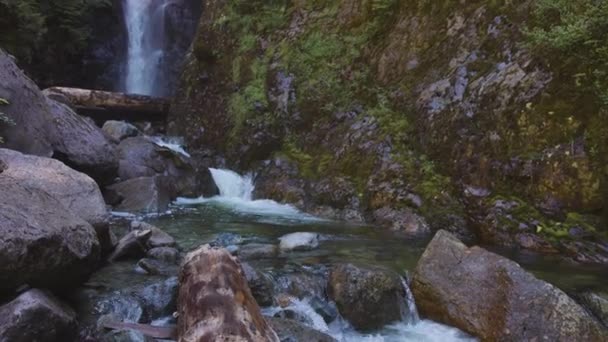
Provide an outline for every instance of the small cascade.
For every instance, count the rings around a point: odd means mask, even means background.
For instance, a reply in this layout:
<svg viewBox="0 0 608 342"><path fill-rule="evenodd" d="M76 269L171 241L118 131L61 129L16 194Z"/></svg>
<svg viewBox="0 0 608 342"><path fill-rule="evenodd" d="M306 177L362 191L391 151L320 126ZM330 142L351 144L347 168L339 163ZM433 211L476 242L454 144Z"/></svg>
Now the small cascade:
<svg viewBox="0 0 608 342"><path fill-rule="evenodd" d="M220 194L212 198L178 198L174 204L181 205L214 204L238 213L249 215L254 215L267 223L287 223L286 221L320 221L320 219L310 215L301 212L292 206L287 204L281 204L269 199L253 199L254 184L252 175L248 175L242 176L232 170L209 168L213 179L219 190Z"/></svg>
<svg viewBox="0 0 608 342"><path fill-rule="evenodd" d="M241 176L234 171L210 168L209 169L222 197L237 198L247 201L251 201L254 188L253 181L251 175Z"/></svg>
<svg viewBox="0 0 608 342"><path fill-rule="evenodd" d="M417 324L420 320L415 301L414 297L410 288L409 283L406 277L402 277L401 279L405 294L406 299L405 306L404 310L402 310L402 318L404 322L412 324Z"/></svg>

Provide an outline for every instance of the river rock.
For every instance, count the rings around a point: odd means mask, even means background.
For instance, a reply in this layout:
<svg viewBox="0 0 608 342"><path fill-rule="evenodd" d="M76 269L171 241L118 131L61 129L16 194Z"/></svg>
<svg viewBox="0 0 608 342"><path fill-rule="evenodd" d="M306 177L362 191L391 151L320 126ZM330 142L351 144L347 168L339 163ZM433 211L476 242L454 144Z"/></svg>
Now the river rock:
<svg viewBox="0 0 608 342"><path fill-rule="evenodd" d="M151 230L151 235L147 242L148 248L165 247L172 247L176 245L175 239L170 235L159 228L152 225L148 223L139 221L131 221L131 228L137 230Z"/></svg>
<svg viewBox="0 0 608 342"><path fill-rule="evenodd" d="M333 342L338 341L326 334L308 327L303 324L291 319L280 318L276 317L267 317L268 321L278 336L281 341L298 342Z"/></svg>
<svg viewBox="0 0 608 342"><path fill-rule="evenodd" d="M179 251L175 248L169 247L156 247L148 250L146 254L147 258L149 258L161 261L168 263L172 263L175 264L179 261L180 255Z"/></svg>
<svg viewBox="0 0 608 342"><path fill-rule="evenodd" d="M239 258L243 260L254 259L273 258L277 253L277 246L270 244L266 244L252 243L250 244L242 245L236 252Z"/></svg>
<svg viewBox="0 0 608 342"><path fill-rule="evenodd" d="M179 282L177 277L173 276L163 281L147 286L140 291L139 290L136 294L143 306L144 311L147 317L154 319L169 316L175 312L177 308L177 298Z"/></svg>
<svg viewBox="0 0 608 342"><path fill-rule="evenodd" d="M0 181L2 192L0 199L0 266L0 292L26 284L49 288L61 288L75 284L92 272L99 261L100 247L96 233L92 226L68 210L57 200L42 190L17 183L8 177L1 176Z"/></svg>
<svg viewBox="0 0 608 342"><path fill-rule="evenodd" d="M112 185L106 188L105 197L108 202L113 205L115 210L129 212L162 212L166 211L173 195L173 190L169 178L162 176L155 176L153 177L143 177L130 179L126 181Z"/></svg>
<svg viewBox="0 0 608 342"><path fill-rule="evenodd" d="M243 262L241 266L248 283L250 289L253 296L259 305L264 306L271 306L273 303L273 285L271 280L263 273L259 272L248 263Z"/></svg>
<svg viewBox="0 0 608 342"><path fill-rule="evenodd" d="M374 211L373 214L374 219L377 223L391 228L396 231L402 231L409 234L416 235L427 235L431 233L430 227L424 218L417 214L412 210L407 208L403 209L395 209L384 207Z"/></svg>
<svg viewBox="0 0 608 342"><path fill-rule="evenodd" d="M0 341L20 342L43 341L55 342L71 341L75 340L77 333L77 326L76 316L73 310L69 307L61 302L49 293L36 289L32 289L22 294L12 301L0 307Z"/></svg>
<svg viewBox="0 0 608 342"><path fill-rule="evenodd" d="M126 138L131 137L137 136L139 134L139 130L135 126L124 121L120 121L110 120L111 121L106 121L102 127L103 132L115 141L120 142Z"/></svg>
<svg viewBox="0 0 608 342"><path fill-rule="evenodd" d="M158 175L162 175L170 180L167 184L171 185L171 196L197 197L203 194L198 181L205 177L198 177L193 166L188 158L168 148L157 145L151 138L143 137L134 137L123 140L118 147L119 151L119 166L118 173L121 180L125 181L131 179L143 177L152 177Z"/></svg>
<svg viewBox="0 0 608 342"><path fill-rule="evenodd" d="M144 256L147 250L147 242L153 232L150 230L135 230L128 233L122 238L119 241L117 246L108 259L111 262L117 261L123 259L134 258L138 258Z"/></svg>
<svg viewBox="0 0 608 342"><path fill-rule="evenodd" d="M144 259L139 260L137 264L140 268L144 270L148 275L154 275L171 276L177 274L178 270L175 264L168 263L158 260L146 258L142 258Z"/></svg>
<svg viewBox="0 0 608 342"><path fill-rule="evenodd" d="M319 241L319 234L315 233L299 232L285 235L279 238L280 242L279 247L281 251L308 250L318 247Z"/></svg>
<svg viewBox="0 0 608 342"><path fill-rule="evenodd" d="M183 264L180 274L180 283L178 299L178 340L183 341L279 341L278 337L263 317L259 307L252 295L239 262L224 249L215 248L205 245L187 255Z"/></svg>
<svg viewBox="0 0 608 342"><path fill-rule="evenodd" d="M517 263L478 247L468 248L451 234L445 231L439 231L426 249L419 262L413 275L412 290L421 314L429 318L458 328L485 341L502 341L506 340L529 341L539 340L558 341L604 341L608 339L608 331L579 305L562 291L552 285L538 279L521 268Z"/></svg>
<svg viewBox="0 0 608 342"><path fill-rule="evenodd" d="M105 181L114 178L118 163L116 149L94 123L76 114L68 107L46 97L40 90L15 64L13 58L4 52L0 50L0 98L6 99L9 103L1 109L15 122L15 126L8 126L0 128L0 136L4 137L6 142L4 146L27 154L58 158L69 166L86 173L98 180Z"/></svg>
<svg viewBox="0 0 608 342"><path fill-rule="evenodd" d="M329 298L335 301L339 311L356 329L364 331L378 329L388 324L402 319L402 309L405 302L403 285L398 275L386 270L361 268L350 264L344 264L333 267L330 272L328 288Z"/></svg>

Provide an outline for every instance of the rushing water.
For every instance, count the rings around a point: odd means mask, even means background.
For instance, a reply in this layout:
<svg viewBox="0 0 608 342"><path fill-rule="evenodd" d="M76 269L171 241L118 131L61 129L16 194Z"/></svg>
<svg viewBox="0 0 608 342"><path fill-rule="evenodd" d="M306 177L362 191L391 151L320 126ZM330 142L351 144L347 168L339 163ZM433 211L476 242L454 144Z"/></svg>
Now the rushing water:
<svg viewBox="0 0 608 342"><path fill-rule="evenodd" d="M253 244L277 244L281 236L295 232L315 232L321 236L318 247L312 250L282 253L270 258L260 258L247 261L255 268L273 280L276 294L295 288L315 288L325 281L316 275L323 274L333 265L341 263L351 263L361 265L381 266L403 274L408 270L413 270L428 241L423 241L401 234L367 226L322 220L303 213L293 207L268 200L252 200L254 185L250 176L241 176L229 170L211 169L212 175L220 190L220 195L213 198L179 199L170 214L145 219L175 237L182 249L191 250L202 244L217 241L220 237L228 235L232 242L240 248ZM326 333L341 341L465 341L471 339L457 329L419 318L414 299L404 278L403 284L406 298L403 304L403 319L375 332L363 334L353 329L348 322L339 317L327 324L311 306L311 296L305 295L293 300L287 308L263 307L264 314L273 315L282 310L288 309L305 319L308 325ZM592 270L565 267L536 256L520 256L519 261L538 276L551 281L566 290L606 287L606 275ZM129 286L147 286L150 277L135 273L133 261L117 264L97 277L110 289L115 290ZM308 279L318 279L311 283Z"/></svg>
<svg viewBox="0 0 608 342"><path fill-rule="evenodd" d="M158 77L161 73L163 56L165 47L165 28L164 30L166 0L124 0L123 9L128 39L127 70L125 83L127 92L146 95L155 95L157 91Z"/></svg>

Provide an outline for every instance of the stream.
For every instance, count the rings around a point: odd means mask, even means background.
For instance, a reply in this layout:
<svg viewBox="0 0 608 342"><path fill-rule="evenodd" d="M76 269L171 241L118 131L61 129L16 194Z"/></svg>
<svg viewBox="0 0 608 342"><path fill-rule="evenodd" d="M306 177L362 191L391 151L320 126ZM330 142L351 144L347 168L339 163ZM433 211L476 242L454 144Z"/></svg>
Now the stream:
<svg viewBox="0 0 608 342"><path fill-rule="evenodd" d="M286 308L263 307L263 314L272 316L289 309L300 321L341 341L468 341L472 339L457 329L419 318L413 298L404 280L404 289L409 299L404 304L403 319L378 331L364 334L354 330L347 321L339 317L328 323L315 310L313 301L325 297L323 291L327 278L323 276L333 264L348 263L364 266L382 266L403 275L412 270L429 240L413 239L405 235L373 227L325 220L303 213L291 206L264 199L252 200L254 186L252 176L241 176L229 170L210 169L221 195L211 198L178 199L167 213L157 216L137 217L160 228L174 237L183 251L189 251L205 243L211 243L235 250L241 249L251 244L277 244L281 236L295 232L313 232L319 234L319 246L313 250L282 253L272 257L256 257L246 260L251 266L272 280L275 294L295 289L307 289ZM155 316L143 317L140 309L129 300L130 292L148 293L150 303L167 302L171 292L177 289L176 278L143 275L133 261L110 264L93 276L88 285L102 290L98 292L99 298L106 298L95 303L97 313L120 312L123 319L160 325L175 323L169 312L160 312ZM553 260L527 255L517 255L516 259L539 277L550 281L565 290L606 288L606 276L596 270L558 264ZM118 227L125 219L126 213L115 213ZM158 292L159 286L170 290Z"/></svg>

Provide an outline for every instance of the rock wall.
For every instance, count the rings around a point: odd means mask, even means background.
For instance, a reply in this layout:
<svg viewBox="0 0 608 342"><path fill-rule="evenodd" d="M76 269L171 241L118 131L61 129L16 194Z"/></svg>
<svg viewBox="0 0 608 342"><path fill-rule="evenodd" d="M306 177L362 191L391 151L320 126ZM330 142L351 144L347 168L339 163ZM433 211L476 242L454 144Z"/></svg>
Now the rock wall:
<svg viewBox="0 0 608 342"><path fill-rule="evenodd" d="M567 255L580 261L606 262L605 228L601 216L605 206L605 165L599 152L603 143L591 131L605 131L599 106L576 90L567 70L559 70L526 47L525 29L530 21L530 2L486 2L477 1L443 2L405 0L381 1L357 0L327 1L238 1L217 0L207 1L169 119L169 131L186 137L190 147L225 156L230 167L258 172L257 195L295 204L308 211L325 216L372 222L413 233L424 233L436 228L446 228L469 240L476 236L485 242Z"/></svg>

